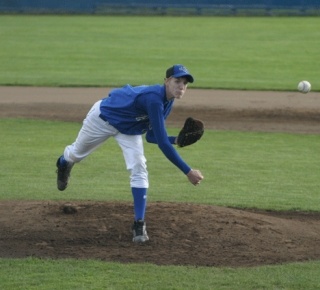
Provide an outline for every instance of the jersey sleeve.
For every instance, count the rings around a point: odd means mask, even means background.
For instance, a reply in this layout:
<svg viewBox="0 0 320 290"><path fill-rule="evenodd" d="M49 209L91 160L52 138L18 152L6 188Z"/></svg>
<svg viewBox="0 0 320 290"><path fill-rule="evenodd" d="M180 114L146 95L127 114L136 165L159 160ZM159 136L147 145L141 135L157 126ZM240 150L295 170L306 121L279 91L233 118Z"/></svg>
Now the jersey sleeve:
<svg viewBox="0 0 320 290"><path fill-rule="evenodd" d="M172 145L175 137L168 137L167 132L165 126L165 121L163 113L163 105L158 102L154 102L150 101L147 105L148 115L149 115L150 123L152 130L152 132L148 132L147 141L149 137L149 143L152 139L152 143L156 143L167 159L171 161L175 165L183 172L187 174L191 169L184 161L180 156L176 150Z"/></svg>
<svg viewBox="0 0 320 290"><path fill-rule="evenodd" d="M147 142L157 144L157 140L154 134L154 132L151 128L150 130L148 130L146 134L146 138ZM175 144L176 136L168 136L168 137L170 144Z"/></svg>

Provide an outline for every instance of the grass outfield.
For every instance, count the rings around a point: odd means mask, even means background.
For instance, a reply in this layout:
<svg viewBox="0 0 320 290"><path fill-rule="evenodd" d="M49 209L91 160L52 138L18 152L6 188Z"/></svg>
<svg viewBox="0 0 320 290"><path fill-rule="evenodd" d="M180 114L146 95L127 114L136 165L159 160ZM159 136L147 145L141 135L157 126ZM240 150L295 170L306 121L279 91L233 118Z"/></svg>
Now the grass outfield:
<svg viewBox="0 0 320 290"><path fill-rule="evenodd" d="M165 69L175 63L184 63L195 76L196 82L191 86L203 88L278 90L295 90L299 81L305 79L311 82L313 90L320 90L318 61L320 48L320 17L235 17L130 17L92 16L2 16L0 18L1 35L0 50L0 85L74 86L115 86L127 84L146 84L162 82Z"/></svg>

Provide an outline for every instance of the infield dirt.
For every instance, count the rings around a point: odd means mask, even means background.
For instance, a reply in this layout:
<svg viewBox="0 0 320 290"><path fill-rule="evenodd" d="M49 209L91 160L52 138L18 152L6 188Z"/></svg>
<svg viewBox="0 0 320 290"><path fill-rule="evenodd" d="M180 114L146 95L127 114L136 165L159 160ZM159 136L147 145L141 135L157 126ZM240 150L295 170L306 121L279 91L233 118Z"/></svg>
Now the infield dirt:
<svg viewBox="0 0 320 290"><path fill-rule="evenodd" d="M280 212L248 210L182 203L149 203L147 211L147 223L150 241L143 245L136 245L131 242L132 203L79 201L70 203L77 210L68 212L63 210L66 201L0 201L0 257L36 257L94 259L124 262L146 262L163 265L226 266L234 267L272 264L320 259L320 213ZM183 100L178 100L166 125L180 127L186 117L191 116L201 118L209 129L274 132L287 132L303 134L320 134L320 96L317 92L304 95L293 92L260 92L195 90L189 89ZM109 88L43 88L21 87L0 87L0 118L17 117L81 122L94 102L107 95Z"/></svg>

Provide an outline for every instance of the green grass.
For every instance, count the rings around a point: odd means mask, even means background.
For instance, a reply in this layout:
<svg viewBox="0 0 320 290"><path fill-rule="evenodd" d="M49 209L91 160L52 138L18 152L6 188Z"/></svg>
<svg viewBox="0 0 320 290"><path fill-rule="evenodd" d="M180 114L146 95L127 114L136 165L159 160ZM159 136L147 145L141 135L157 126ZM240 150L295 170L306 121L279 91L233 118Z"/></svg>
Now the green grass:
<svg viewBox="0 0 320 290"><path fill-rule="evenodd" d="M283 210L320 210L320 197L318 191L320 186L318 154L320 135L283 134L212 131L208 130L201 141L192 146L178 149L184 159L194 168L200 169L206 177L199 187L191 186L186 177L165 158L156 145L145 143L145 150L148 161L150 180L149 201L193 202L226 206L243 207ZM46 121L2 119L0 123L3 136L2 144L0 176L5 181L0 192L0 199L38 199L121 200L131 201L129 178L120 149L113 139L108 141L92 155L74 167L70 187L64 192L57 191L56 186L55 161L63 152L65 146L73 142L82 124ZM169 133L176 134L178 129L170 128Z"/></svg>
<svg viewBox="0 0 320 290"><path fill-rule="evenodd" d="M228 268L191 267L169 266L164 267L150 264L125 264L96 261L66 260L44 260L29 258L27 259L0 259L0 277L2 289L27 290L39 289L43 290L56 289L75 289L80 290L99 289L124 289L128 290L145 289L179 289L183 290L190 289L200 290L205 289L244 289L248 290L269 289L309 289L320 289L320 262L300 263L295 263L284 265L234 269Z"/></svg>
<svg viewBox="0 0 320 290"><path fill-rule="evenodd" d="M298 81L305 79L311 82L313 90L320 90L317 61L320 49L320 17L236 17L122 17L100 16L2 16L0 18L0 61L1 65L0 78L0 85L71 86L116 86L130 83L134 85L143 84L162 83L165 69L175 63L184 63L195 76L196 81L191 87L233 89L284 90L296 90Z"/></svg>

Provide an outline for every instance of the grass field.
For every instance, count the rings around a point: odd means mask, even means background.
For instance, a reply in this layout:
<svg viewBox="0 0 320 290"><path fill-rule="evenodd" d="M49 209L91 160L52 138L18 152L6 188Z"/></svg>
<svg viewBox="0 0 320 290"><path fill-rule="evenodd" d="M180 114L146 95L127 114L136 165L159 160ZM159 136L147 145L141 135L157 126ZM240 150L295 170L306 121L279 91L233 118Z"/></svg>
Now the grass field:
<svg viewBox="0 0 320 290"><path fill-rule="evenodd" d="M208 18L164 17L20 16L0 16L0 60L1 64L0 85L65 86L115 86L129 82L133 84L162 82L164 69L176 62L185 64L197 78L194 87L207 88L270 90L295 90L299 80L306 79L312 83L314 90L320 90L317 61L320 48L319 18ZM146 146L153 192L149 202L163 200L177 202L184 201L225 206L252 207L282 210L319 211L319 135L308 135L207 131L205 137L206 142L196 143L198 154L188 156L190 163L202 168L206 178L201 185L202 195L188 195L189 185L181 181L181 194L167 195L160 193L159 182L177 173L177 169L170 167L153 146ZM0 259L0 289L320 289L320 262L293 263L285 265L232 269L228 268L162 267L151 265L127 265L97 261L59 260L30 259ZM1 182L0 199L60 200L67 197L55 189L55 174L53 165L63 146L74 140L80 124L44 121L1 119L0 124L2 135L1 165L0 174ZM108 200L132 200L127 191L127 175L117 153L107 165L94 161L103 159L106 153L103 147L85 161L85 169L79 165L73 176L81 181L68 189L68 199L107 200L103 190L106 186L118 195L108 195ZM111 167L116 172L112 182L105 180L104 171L110 171ZM161 184L161 192L173 192L174 184ZM107 149L120 154L116 144L111 141ZM177 128L170 128L170 132L176 132ZM188 155L188 148L181 155Z"/></svg>
<svg viewBox="0 0 320 290"><path fill-rule="evenodd" d="M159 17L61 16L0 16L0 60L1 64L0 85L82 86L116 86L128 83L134 84L162 82L165 69L175 63L182 63L187 66L197 79L192 87L207 88L273 90L295 90L299 81L305 79L311 82L313 90L320 90L317 61L320 48L320 18L316 17L279 18L275 17L246 18L218 17Z"/></svg>
<svg viewBox="0 0 320 290"><path fill-rule="evenodd" d="M218 289L244 289L248 290L267 289L285 289L289 290L314 289L319 289L320 262L290 264L279 266L238 269L225 268L185 267L174 266L161 267L149 264L141 265L125 265L117 263L107 263L99 261L55 260L41 260L29 258L24 260L12 260L0 259L1 268L0 275L2 289L26 290L39 289L43 290L60 289L79 289L83 290L96 289L124 289L128 290L145 289L152 289L159 290L164 289L189 290Z"/></svg>

